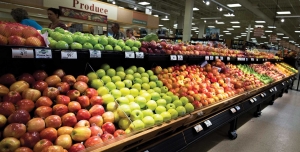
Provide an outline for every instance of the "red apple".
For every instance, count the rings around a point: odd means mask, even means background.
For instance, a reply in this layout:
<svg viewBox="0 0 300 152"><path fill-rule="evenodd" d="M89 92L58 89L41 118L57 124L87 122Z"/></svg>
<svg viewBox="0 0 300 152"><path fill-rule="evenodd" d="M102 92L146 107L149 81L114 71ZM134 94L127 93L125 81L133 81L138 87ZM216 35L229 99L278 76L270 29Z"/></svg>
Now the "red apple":
<svg viewBox="0 0 300 152"><path fill-rule="evenodd" d="M47 127L59 128L62 124L61 117L57 115L51 115L49 116L45 119L46 128Z"/></svg>
<svg viewBox="0 0 300 152"><path fill-rule="evenodd" d="M92 88L87 88L83 94L89 97L90 98L92 98L94 96L98 96L98 93L96 89Z"/></svg>
<svg viewBox="0 0 300 152"><path fill-rule="evenodd" d="M2 84L8 86L12 85L15 81L16 82L15 76L12 74L8 73L3 75L0 77L0 84Z"/></svg>
<svg viewBox="0 0 300 152"><path fill-rule="evenodd" d="M81 120L89 120L89 119L91 116L88 110L84 109L80 109L77 113L76 116L78 121Z"/></svg>
<svg viewBox="0 0 300 152"><path fill-rule="evenodd" d="M46 147L40 152L65 152L65 151L62 146L54 145Z"/></svg>
<svg viewBox="0 0 300 152"><path fill-rule="evenodd" d="M62 82L66 82L71 86L73 86L76 81L75 77L71 75L66 75L62 78Z"/></svg>
<svg viewBox="0 0 300 152"><path fill-rule="evenodd" d="M48 84L44 81L41 80L34 82L32 86L33 89L36 89L42 92L47 88L48 88Z"/></svg>
<svg viewBox="0 0 300 152"><path fill-rule="evenodd" d="M89 129L90 125L89 121L85 120L81 120L79 121L78 121L74 127L74 128L79 127L88 127Z"/></svg>
<svg viewBox="0 0 300 152"><path fill-rule="evenodd" d="M29 88L25 90L22 92L22 95L23 99L29 99L33 101L35 101L41 96L41 92L38 90Z"/></svg>
<svg viewBox="0 0 300 152"><path fill-rule="evenodd" d="M58 95L56 98L56 104L61 104L68 105L70 102L70 98L68 96L62 95Z"/></svg>
<svg viewBox="0 0 300 152"><path fill-rule="evenodd" d="M68 113L68 107L66 105L62 104L57 104L53 106L53 115L63 116L64 114Z"/></svg>
<svg viewBox="0 0 300 152"><path fill-rule="evenodd" d="M3 138L5 139L1 140L0 145L0 151L3 152L13 152L18 148L20 147L20 141L17 139L13 137L6 137L8 138Z"/></svg>
<svg viewBox="0 0 300 152"><path fill-rule="evenodd" d="M56 129L51 127L50 128L46 128L40 132L40 138L42 139L46 139L52 142L54 142L56 139L58 134Z"/></svg>
<svg viewBox="0 0 300 152"><path fill-rule="evenodd" d="M110 111L106 111L106 112L102 114L103 119L104 123L107 122L112 122L113 124L114 120L114 117L115 119L114 113Z"/></svg>
<svg viewBox="0 0 300 152"><path fill-rule="evenodd" d="M58 82L60 83L56 84L56 88L58 88L58 90L59 90L61 94L66 94L70 89L70 85L66 82Z"/></svg>
<svg viewBox="0 0 300 152"><path fill-rule="evenodd" d="M73 144L68 150L68 152L75 152L84 151L85 150L85 146L84 145L80 143L75 143L77 144Z"/></svg>
<svg viewBox="0 0 300 152"><path fill-rule="evenodd" d="M94 96L90 98L90 104L92 105L96 105L97 104L102 105L103 104L103 100L102 97L98 96Z"/></svg>
<svg viewBox="0 0 300 152"><path fill-rule="evenodd" d="M33 76L31 74L27 73L23 73L18 79L20 82L20 80L24 80L25 81L31 85L35 82L35 80Z"/></svg>
<svg viewBox="0 0 300 152"><path fill-rule="evenodd" d="M29 113L25 110L19 109L21 110L17 110L11 114L8 118L8 122L11 123L21 123L26 124L30 119L31 118Z"/></svg>
<svg viewBox="0 0 300 152"><path fill-rule="evenodd" d="M24 124L20 123L12 123L8 125L4 128L3 132L3 136L4 138L7 137L13 137L19 139L22 135L26 133L26 126Z"/></svg>
<svg viewBox="0 0 300 152"><path fill-rule="evenodd" d="M30 112L34 109L35 105L33 101L29 99L25 99L18 101L15 106L16 108L16 110L22 109L27 111Z"/></svg>
<svg viewBox="0 0 300 152"><path fill-rule="evenodd" d="M77 97L77 102L80 103L81 107L84 108L88 107L90 104L89 97L84 95L82 96Z"/></svg>
<svg viewBox="0 0 300 152"><path fill-rule="evenodd" d="M46 139L42 139L36 143L33 149L34 152L40 152L46 147L54 145L53 144L50 140Z"/></svg>
<svg viewBox="0 0 300 152"><path fill-rule="evenodd" d="M65 149L69 149L72 145L72 141L71 136L67 134L65 134L58 136L58 137L55 142L55 145L57 145L61 146Z"/></svg>
<svg viewBox="0 0 300 152"><path fill-rule="evenodd" d="M24 146L28 147L32 149L37 142L40 141L40 136L38 132L28 132L26 133L20 137L20 141L22 146Z"/></svg>
<svg viewBox="0 0 300 152"><path fill-rule="evenodd" d="M98 144L103 143L102 139L98 136L93 136L89 138L85 141L85 144L84 144L86 148L94 146Z"/></svg>
<svg viewBox="0 0 300 152"><path fill-rule="evenodd" d="M88 87L87 83L86 83L82 81L79 81L75 83L73 87L75 87L73 88L77 90L81 93L84 93L85 91Z"/></svg>
<svg viewBox="0 0 300 152"><path fill-rule="evenodd" d="M38 70L34 72L33 75L33 76L36 81L38 81L42 80L42 81L46 79L48 76L48 74L43 70Z"/></svg>
<svg viewBox="0 0 300 152"><path fill-rule="evenodd" d="M20 93L21 93L25 90L29 88L29 83L25 82L27 81L20 80L22 81L17 81L13 83L10 87L10 91L16 91Z"/></svg>
<svg viewBox="0 0 300 152"><path fill-rule="evenodd" d="M71 112L75 113L81 109L81 107L80 103L77 102L77 101L73 101L68 104L68 108L69 112Z"/></svg>
<svg viewBox="0 0 300 152"><path fill-rule="evenodd" d="M41 118L34 118L30 120L29 120L26 125L27 127L27 132L39 132L45 129L45 121Z"/></svg>
<svg viewBox="0 0 300 152"><path fill-rule="evenodd" d="M14 152L33 152L30 148L26 147L21 147L17 148Z"/></svg>
<svg viewBox="0 0 300 152"><path fill-rule="evenodd" d="M3 101L8 101L13 103L14 104L18 101L22 99L22 98L19 92L15 91L10 91L9 93L3 96Z"/></svg>
<svg viewBox="0 0 300 152"><path fill-rule="evenodd" d="M66 114L61 117L62 121L62 125L64 126L68 126L72 127L75 126L76 122L77 124L77 119L74 113L68 113Z"/></svg>
<svg viewBox="0 0 300 152"><path fill-rule="evenodd" d="M99 126L100 128L103 124L103 120L102 116L98 115L96 116L94 116L89 119L90 124L91 124L94 125L92 124Z"/></svg>
<svg viewBox="0 0 300 152"><path fill-rule="evenodd" d="M124 130L120 129L119 129L114 132L114 136L115 138L118 137L126 135L126 132Z"/></svg>
<svg viewBox="0 0 300 152"><path fill-rule="evenodd" d="M98 126L94 125L93 124L90 128L91 132L91 136L101 136L103 133L102 129Z"/></svg>
<svg viewBox="0 0 300 152"><path fill-rule="evenodd" d="M112 134L105 132L101 135L101 139L104 141L102 142L106 142L115 138L114 137Z"/></svg>
<svg viewBox="0 0 300 152"><path fill-rule="evenodd" d="M46 106L51 107L53 103L51 99L50 98L45 96L41 96L35 103L35 107L37 107L37 108L41 106Z"/></svg>
<svg viewBox="0 0 300 152"><path fill-rule="evenodd" d="M105 111L104 107L101 105L95 105L91 107L89 111L92 117L93 116L100 115L101 116Z"/></svg>
<svg viewBox="0 0 300 152"><path fill-rule="evenodd" d="M59 76L57 77L63 78L64 75L65 77L65 73L62 69L58 69L54 71L53 74Z"/></svg>
<svg viewBox="0 0 300 152"><path fill-rule="evenodd" d="M9 93L9 89L5 86L0 84L0 97L7 95Z"/></svg>
<svg viewBox="0 0 300 152"><path fill-rule="evenodd" d="M52 111L53 111L51 107L45 106L42 106L38 107L35 111L35 115L36 117L40 117L44 119L51 115L52 115Z"/></svg>
<svg viewBox="0 0 300 152"><path fill-rule="evenodd" d="M80 95L80 92L77 90L70 90L67 92L67 96L70 97L71 101L73 101L77 99Z"/></svg>
<svg viewBox="0 0 300 152"><path fill-rule="evenodd" d="M114 134L115 130L115 127L113 123L111 122L107 122L102 125L102 129L104 133Z"/></svg>
<svg viewBox="0 0 300 152"><path fill-rule="evenodd" d="M78 77L77 75L76 81L82 81L86 83L88 83L89 79L87 76L83 75L79 75Z"/></svg>
<svg viewBox="0 0 300 152"><path fill-rule="evenodd" d="M2 102L0 102L0 114L1 114L7 117L11 115L15 110L15 107L13 103L6 101Z"/></svg>
<svg viewBox="0 0 300 152"><path fill-rule="evenodd" d="M48 85L50 87L55 87L60 81L61 83L61 78L56 75L52 75L48 77L45 79L45 81Z"/></svg>
<svg viewBox="0 0 300 152"><path fill-rule="evenodd" d="M66 126L62 126L64 127L61 127L57 130L58 136L61 135L66 134L71 135L72 131L73 131L73 127Z"/></svg>
<svg viewBox="0 0 300 152"><path fill-rule="evenodd" d="M59 90L57 88L53 87L49 87L43 91L43 96L49 97L51 100L57 99L56 98L59 94Z"/></svg>

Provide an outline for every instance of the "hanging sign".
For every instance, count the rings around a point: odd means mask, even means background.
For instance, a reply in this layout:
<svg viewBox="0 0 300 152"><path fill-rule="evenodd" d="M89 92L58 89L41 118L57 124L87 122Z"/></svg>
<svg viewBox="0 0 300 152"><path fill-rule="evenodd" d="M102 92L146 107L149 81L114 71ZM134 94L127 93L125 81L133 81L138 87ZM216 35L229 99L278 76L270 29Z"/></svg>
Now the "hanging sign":
<svg viewBox="0 0 300 152"><path fill-rule="evenodd" d="M256 28L254 28L254 36L259 37L263 36L264 34L264 29L260 27Z"/></svg>
<svg viewBox="0 0 300 152"><path fill-rule="evenodd" d="M277 43L277 35L276 34L272 34L271 33L269 42Z"/></svg>

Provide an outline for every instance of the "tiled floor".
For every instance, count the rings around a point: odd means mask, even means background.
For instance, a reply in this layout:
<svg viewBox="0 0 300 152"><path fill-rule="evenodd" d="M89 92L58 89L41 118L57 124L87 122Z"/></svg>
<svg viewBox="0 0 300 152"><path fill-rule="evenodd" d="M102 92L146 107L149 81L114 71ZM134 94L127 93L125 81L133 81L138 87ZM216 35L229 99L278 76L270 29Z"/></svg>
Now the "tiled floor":
<svg viewBox="0 0 300 152"><path fill-rule="evenodd" d="M262 116L257 118L252 117L252 113L248 113L244 115L238 120L239 126L237 132L238 136L236 140L232 140L228 139L227 134L228 128L229 130L229 125L227 125L188 146L189 147L182 151L187 152L204 152L208 151L213 152L300 152L300 92L293 91L289 90L289 94L284 94L283 98L279 98L275 101L274 105L265 107L262 111Z"/></svg>

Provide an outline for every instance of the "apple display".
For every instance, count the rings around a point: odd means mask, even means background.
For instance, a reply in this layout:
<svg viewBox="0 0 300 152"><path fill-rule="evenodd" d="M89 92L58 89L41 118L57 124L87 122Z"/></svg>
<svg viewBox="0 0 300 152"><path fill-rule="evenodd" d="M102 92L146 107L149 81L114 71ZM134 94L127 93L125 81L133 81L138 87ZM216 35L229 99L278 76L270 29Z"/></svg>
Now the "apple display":
<svg viewBox="0 0 300 152"><path fill-rule="evenodd" d="M155 113L157 114L161 114L162 112L166 112L166 108L163 106L157 106L156 110L155 108Z"/></svg>
<svg viewBox="0 0 300 152"><path fill-rule="evenodd" d="M62 124L61 117L57 115L52 115L48 116L45 120L45 123L47 128L51 127L55 128L59 128Z"/></svg>
<svg viewBox="0 0 300 152"><path fill-rule="evenodd" d="M176 107L182 106L183 105L181 100L176 100L172 102Z"/></svg>
<svg viewBox="0 0 300 152"><path fill-rule="evenodd" d="M144 117L142 112L140 111L142 110L133 110L132 112L131 110L130 118L132 121L137 120L142 120L143 116Z"/></svg>
<svg viewBox="0 0 300 152"><path fill-rule="evenodd" d="M49 97L51 100L57 99L56 98L59 94L59 90L57 88L53 87L50 87L46 88L43 92L43 96Z"/></svg>
<svg viewBox="0 0 300 152"><path fill-rule="evenodd" d="M29 120L26 125L27 129L27 132L39 132L43 130L44 128L45 130L45 121L41 118L34 118L30 120Z"/></svg>
<svg viewBox="0 0 300 152"><path fill-rule="evenodd" d="M16 103L15 108L16 106L16 110L23 109L21 110L25 110L29 112L30 112L34 109L35 105L33 101L29 99L22 99L24 100L20 100Z"/></svg>
<svg viewBox="0 0 300 152"><path fill-rule="evenodd" d="M147 116L153 116L154 113L153 112L151 109L145 109L147 110L142 110L143 115L144 117Z"/></svg>
<svg viewBox="0 0 300 152"><path fill-rule="evenodd" d="M153 117L149 116L145 116L142 120L145 126L145 128L147 128L153 126L155 123L155 119L154 121Z"/></svg>
<svg viewBox="0 0 300 152"><path fill-rule="evenodd" d="M48 85L50 87L55 87L60 81L61 83L61 78L59 76L55 75L52 75L48 77L45 79L45 81Z"/></svg>
<svg viewBox="0 0 300 152"><path fill-rule="evenodd" d="M19 148L21 144L19 140L13 137L8 137L3 139L2 139L0 143L0 151L3 152L13 152L18 148Z"/></svg>
<svg viewBox="0 0 300 152"><path fill-rule="evenodd" d="M103 86L102 86L97 89L98 95L102 97L107 94L109 94L109 89L107 87Z"/></svg>
<svg viewBox="0 0 300 152"><path fill-rule="evenodd" d="M105 122L101 127L101 128L105 134L106 132L112 134L114 133L116 129L113 123L111 122Z"/></svg>
<svg viewBox="0 0 300 152"><path fill-rule="evenodd" d="M163 123L163 117L159 114L155 114L152 116L155 122L155 125L159 125Z"/></svg>
<svg viewBox="0 0 300 152"><path fill-rule="evenodd" d="M71 135L72 140L79 142L81 142L87 140L91 135L91 130L87 127L75 127L72 132Z"/></svg>
<svg viewBox="0 0 300 152"><path fill-rule="evenodd" d="M171 119L171 114L169 112L165 111L159 114L163 117L163 119L164 122L169 122Z"/></svg>
<svg viewBox="0 0 300 152"><path fill-rule="evenodd" d="M89 97L90 98L92 98L94 96L98 96L98 93L96 89L92 88L87 88L83 94Z"/></svg>
<svg viewBox="0 0 300 152"><path fill-rule="evenodd" d="M119 129L115 131L113 135L114 135L115 139L116 138L124 137L126 134L124 130L120 129Z"/></svg>
<svg viewBox="0 0 300 152"><path fill-rule="evenodd" d="M179 116L184 116L186 113L186 111L185 107L181 106L179 106L176 108L176 112L177 111Z"/></svg>
<svg viewBox="0 0 300 152"><path fill-rule="evenodd" d="M170 110L169 108L167 112L170 113L171 117L171 119L176 119L178 116L178 112L174 109L171 108Z"/></svg>
<svg viewBox="0 0 300 152"><path fill-rule="evenodd" d="M111 102L107 104L106 107L107 111L111 111L112 112L116 110L118 108L118 104L115 102Z"/></svg>
<svg viewBox="0 0 300 152"><path fill-rule="evenodd" d="M125 96L130 94L130 90L127 88L121 88L120 91L122 96Z"/></svg>
<svg viewBox="0 0 300 152"><path fill-rule="evenodd" d="M75 77L71 75L67 75L63 76L63 77L61 81L63 82L67 82L70 86L73 86L76 81Z"/></svg>
<svg viewBox="0 0 300 152"><path fill-rule="evenodd" d="M106 132L104 133L100 136L103 141L103 142L108 143L112 142L114 138L115 137L111 134Z"/></svg>
<svg viewBox="0 0 300 152"><path fill-rule="evenodd" d="M103 102L105 105L106 105L111 102L114 102L115 100L115 98L110 94L106 94L102 96Z"/></svg>
<svg viewBox="0 0 300 152"><path fill-rule="evenodd" d="M186 110L186 113L190 113L194 111L194 107L192 103L186 103L188 104L184 104L186 105L184 106Z"/></svg>
<svg viewBox="0 0 300 152"><path fill-rule="evenodd" d="M32 84L32 88L35 89L40 90L38 91L43 92L48 86L48 85L45 81L39 80L41 81L36 81Z"/></svg>
<svg viewBox="0 0 300 152"><path fill-rule="evenodd" d="M46 128L40 132L40 138L42 139L46 139L52 142L54 142L56 139L58 135L57 130L55 128L49 127L50 128Z"/></svg>
<svg viewBox="0 0 300 152"><path fill-rule="evenodd" d="M96 96L92 96L90 99L90 103L93 107L93 105L98 105L96 104L101 105L103 104L103 100L102 97L101 97L97 95Z"/></svg>
<svg viewBox="0 0 300 152"><path fill-rule="evenodd" d="M46 147L54 145L53 144L50 140L46 139L42 139L39 141L34 145L33 152L40 152Z"/></svg>
<svg viewBox="0 0 300 152"><path fill-rule="evenodd" d="M77 75L76 81L81 81L87 83L89 82L89 78L87 76L83 75L79 75L78 77Z"/></svg>
<svg viewBox="0 0 300 152"><path fill-rule="evenodd" d="M125 104L121 105L117 108L117 111L120 117L123 118L129 116L131 112L130 106Z"/></svg>
<svg viewBox="0 0 300 152"><path fill-rule="evenodd" d="M40 136L38 132L28 132L24 134L20 137L20 142L22 146L28 147L32 149L39 140L40 142Z"/></svg>
<svg viewBox="0 0 300 152"><path fill-rule="evenodd" d="M70 102L71 101L69 97L65 95L58 95L56 98L56 104L61 104L68 105Z"/></svg>
<svg viewBox="0 0 300 152"><path fill-rule="evenodd" d="M140 110L141 109L139 105L140 104L138 104L134 102L130 102L129 105L131 110Z"/></svg>
<svg viewBox="0 0 300 152"><path fill-rule="evenodd" d="M114 120L114 113L110 111L106 111L106 112L102 114L102 116L104 123L108 122L112 122L113 124Z"/></svg>
<svg viewBox="0 0 300 152"><path fill-rule="evenodd" d="M65 126L60 127L57 131L57 134L58 136L66 134L71 135L72 130L73 132L73 127Z"/></svg>
<svg viewBox="0 0 300 152"><path fill-rule="evenodd" d="M145 128L145 125L142 120L136 120L132 122L129 127L131 130L136 131L141 130Z"/></svg>
<svg viewBox="0 0 300 152"><path fill-rule="evenodd" d="M124 96L129 100L129 102L133 102L134 100L134 96L129 94L129 95Z"/></svg>
<svg viewBox="0 0 300 152"><path fill-rule="evenodd" d="M12 84L9 89L11 91L15 91L21 93L25 90L29 88L29 83L26 82L26 81L20 80L22 81L17 81ZM6 94L9 92L5 93Z"/></svg>
<svg viewBox="0 0 300 152"><path fill-rule="evenodd" d="M69 90L66 95L70 98L71 101L76 101L76 99L80 96L80 92L77 90Z"/></svg>
<svg viewBox="0 0 300 152"><path fill-rule="evenodd" d="M81 81L77 81L79 82L75 82L74 86L72 87L77 90L81 93L84 93L85 91L88 87L88 86L85 82Z"/></svg>
<svg viewBox="0 0 300 152"><path fill-rule="evenodd" d="M166 101L165 99L158 99L156 102L158 106L162 106L166 107L167 102Z"/></svg>
<svg viewBox="0 0 300 152"><path fill-rule="evenodd" d="M140 108L144 108L145 107L147 102L145 98L141 96L136 96L138 97L135 97L134 103L135 101L138 105L139 103Z"/></svg>
<svg viewBox="0 0 300 152"><path fill-rule="evenodd" d="M157 103L153 100L149 100L146 104L147 108L153 110L154 111L157 107Z"/></svg>
<svg viewBox="0 0 300 152"><path fill-rule="evenodd" d="M98 126L96 125L92 125L90 128L91 132L91 136L101 136L103 133L102 129Z"/></svg>

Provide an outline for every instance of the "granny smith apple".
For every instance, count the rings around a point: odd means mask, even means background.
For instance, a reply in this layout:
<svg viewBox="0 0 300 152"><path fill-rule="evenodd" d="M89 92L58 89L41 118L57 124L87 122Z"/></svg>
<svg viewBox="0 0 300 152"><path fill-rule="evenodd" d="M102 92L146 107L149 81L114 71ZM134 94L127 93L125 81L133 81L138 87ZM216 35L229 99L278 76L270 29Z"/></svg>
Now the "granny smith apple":
<svg viewBox="0 0 300 152"><path fill-rule="evenodd" d="M130 74L133 75L134 73L135 72L131 69L126 69L125 72L126 74Z"/></svg>
<svg viewBox="0 0 300 152"><path fill-rule="evenodd" d="M128 128L129 128L129 127L131 123L131 122L127 117L125 118L120 118L119 123L118 121L118 126L121 127L119 128L124 130Z"/></svg>
<svg viewBox="0 0 300 152"><path fill-rule="evenodd" d="M101 96L105 95L109 93L109 89L107 87L103 86L101 88L100 86L97 90L99 96Z"/></svg>
<svg viewBox="0 0 300 152"><path fill-rule="evenodd" d="M125 96L129 101L130 102L134 102L134 96L130 94Z"/></svg>
<svg viewBox="0 0 300 152"><path fill-rule="evenodd" d="M175 95L171 92L169 91L166 93L167 95L172 97L172 95Z"/></svg>
<svg viewBox="0 0 300 152"><path fill-rule="evenodd" d="M151 93L156 92L152 89L150 89L146 91L151 94Z"/></svg>
<svg viewBox="0 0 300 152"><path fill-rule="evenodd" d="M159 80L157 82L156 80L157 87L163 87L163 82Z"/></svg>
<svg viewBox="0 0 300 152"><path fill-rule="evenodd" d="M142 120L145 125L145 129L146 128L154 126L155 122L156 121L152 118L154 117L149 116L145 116Z"/></svg>
<svg viewBox="0 0 300 152"><path fill-rule="evenodd" d="M55 48L60 49L68 49L69 47L69 46L66 42L62 41L58 41L56 44Z"/></svg>
<svg viewBox="0 0 300 152"><path fill-rule="evenodd" d="M130 88L130 93L133 97L137 97L139 94L139 90L138 90L134 88L132 88L131 90Z"/></svg>
<svg viewBox="0 0 300 152"><path fill-rule="evenodd" d="M146 104L147 108L153 110L153 111L157 108L157 104L156 101L152 100L149 100Z"/></svg>
<svg viewBox="0 0 300 152"><path fill-rule="evenodd" d="M142 89L145 90L149 90L150 89L150 85L147 83L143 83L142 85Z"/></svg>
<svg viewBox="0 0 300 152"><path fill-rule="evenodd" d="M152 89L154 90L154 91L160 94L161 93L161 89L158 87L156 87Z"/></svg>
<svg viewBox="0 0 300 152"><path fill-rule="evenodd" d="M121 89L125 87L125 83L121 81L117 81L116 83L115 81L115 84L117 88L117 89Z"/></svg>
<svg viewBox="0 0 300 152"><path fill-rule="evenodd" d="M125 44L130 47L133 47L134 45L134 40L130 39L126 40Z"/></svg>
<svg viewBox="0 0 300 152"><path fill-rule="evenodd" d="M138 52L140 50L136 47L132 47L131 50L135 52Z"/></svg>
<svg viewBox="0 0 300 152"><path fill-rule="evenodd" d="M144 97L146 100L147 101L151 100L151 95L147 92L144 93L143 92L140 96Z"/></svg>
<svg viewBox="0 0 300 152"><path fill-rule="evenodd" d="M168 88L165 86L164 86L160 88L162 93L167 93L168 92Z"/></svg>
<svg viewBox="0 0 300 152"><path fill-rule="evenodd" d="M100 51L104 50L104 46L101 44L95 44L94 47L95 50L102 50Z"/></svg>
<svg viewBox="0 0 300 152"><path fill-rule="evenodd" d="M152 70L147 70L146 72L149 76L149 77L155 74L154 73Z"/></svg>
<svg viewBox="0 0 300 152"><path fill-rule="evenodd" d="M49 40L50 44L49 45L50 48L55 49L56 49L56 45L57 41L53 40Z"/></svg>
<svg viewBox="0 0 300 152"><path fill-rule="evenodd" d="M139 48L141 47L141 42L139 41L134 41L134 45L132 46Z"/></svg>
<svg viewBox="0 0 300 152"><path fill-rule="evenodd" d="M132 88L134 88L140 91L141 89L141 84L137 83L133 85Z"/></svg>
<svg viewBox="0 0 300 152"><path fill-rule="evenodd" d="M90 82L92 83L90 83L92 88L97 89L103 86L104 84L102 80L100 79L95 79Z"/></svg>
<svg viewBox="0 0 300 152"><path fill-rule="evenodd" d="M117 45L121 47L121 48L125 47L125 43L122 39L122 41L118 41Z"/></svg>
<svg viewBox="0 0 300 152"><path fill-rule="evenodd" d="M128 46L124 46L123 49L124 51L128 52L129 51L133 51L130 49L132 48Z"/></svg>
<svg viewBox="0 0 300 152"><path fill-rule="evenodd" d="M115 99L122 97L121 96L121 92L119 90L115 89L112 89L114 90L110 90L112 91L110 92L113 96ZM125 98L125 97L124 96L124 98ZM126 99L127 101L127 98ZM129 104L129 101L128 102Z"/></svg>
<svg viewBox="0 0 300 152"><path fill-rule="evenodd" d="M145 126L142 120L136 120L132 122L129 127L130 128L134 131L136 131L141 130L145 128Z"/></svg>
<svg viewBox="0 0 300 152"><path fill-rule="evenodd" d="M155 88L157 86L156 82L152 81L150 81L149 84L151 89Z"/></svg>
<svg viewBox="0 0 300 152"><path fill-rule="evenodd" d="M170 109L169 108L168 113L170 113L171 117L171 119L176 119L178 116L178 112L174 109Z"/></svg>
<svg viewBox="0 0 300 152"><path fill-rule="evenodd" d="M105 64L102 64L100 68L106 71L106 70L110 69L110 67L107 63L103 63Z"/></svg>
<svg viewBox="0 0 300 152"><path fill-rule="evenodd" d="M140 108L144 108L145 107L147 102L146 100L147 99L142 96L137 96L136 98L135 96L134 103L135 101L138 105L139 103Z"/></svg>
<svg viewBox="0 0 300 152"><path fill-rule="evenodd" d="M171 97L167 95L163 95L162 98L166 100L167 104L172 102L172 98Z"/></svg>
<svg viewBox="0 0 300 152"><path fill-rule="evenodd" d="M170 103L166 105L167 110L172 109L176 109L176 106L174 104Z"/></svg>
<svg viewBox="0 0 300 152"><path fill-rule="evenodd" d="M105 46L108 45L108 41L107 37L100 37L99 39L99 43Z"/></svg>
<svg viewBox="0 0 300 152"><path fill-rule="evenodd" d="M155 92L154 92L149 95L151 95L151 99L157 101L159 99L161 99L161 97L159 93Z"/></svg>
<svg viewBox="0 0 300 152"><path fill-rule="evenodd" d="M62 40L69 44L69 45L73 43L73 39L71 35L67 34L64 34L62 38Z"/></svg>
<svg viewBox="0 0 300 152"><path fill-rule="evenodd" d="M179 106L176 108L176 112L177 111L179 116L184 116L186 113L186 111L185 107L181 106Z"/></svg>
<svg viewBox="0 0 300 152"><path fill-rule="evenodd" d="M120 105L125 104L129 104L129 102L128 98L124 97L118 97L116 100Z"/></svg>
<svg viewBox="0 0 300 152"><path fill-rule="evenodd" d="M112 77L116 75L116 73L115 69L109 68L111 69L106 70L106 74L111 77Z"/></svg>
<svg viewBox="0 0 300 152"><path fill-rule="evenodd" d="M145 118L146 115L147 116L153 116L154 113L153 112L151 109L145 109L147 110L143 110L142 112Z"/></svg>
<svg viewBox="0 0 300 152"><path fill-rule="evenodd" d="M111 91L115 89L116 89L116 85L112 82L109 82L104 85Z"/></svg>
<svg viewBox="0 0 300 152"><path fill-rule="evenodd" d="M106 106L106 110L109 111L113 112L114 111L117 109L118 105L116 102L109 102Z"/></svg>
<svg viewBox="0 0 300 152"><path fill-rule="evenodd" d="M143 73L141 73L142 78L143 77L147 77L149 80L149 74L145 72Z"/></svg>
<svg viewBox="0 0 300 152"><path fill-rule="evenodd" d="M159 114L163 117L163 119L164 122L169 122L171 119L171 114L169 112L165 111Z"/></svg>
<svg viewBox="0 0 300 152"><path fill-rule="evenodd" d="M133 70L133 72L137 72L137 67L133 65L134 66L131 66L128 68Z"/></svg>
<svg viewBox="0 0 300 152"><path fill-rule="evenodd" d="M124 72L124 67L120 66L119 65L116 69L117 72L121 71Z"/></svg>
<svg viewBox="0 0 300 152"><path fill-rule="evenodd" d="M130 102L129 105L131 110L140 110L141 109L139 105L140 104L138 104L134 102Z"/></svg>
<svg viewBox="0 0 300 152"><path fill-rule="evenodd" d="M129 105L125 104L121 105L117 108L118 115L119 113L120 118L127 118L125 117L130 116L131 110Z"/></svg>
<svg viewBox="0 0 300 152"><path fill-rule="evenodd" d="M124 87L125 88L122 88L120 89L122 97L123 96L125 96L130 94L130 90L129 89Z"/></svg>
<svg viewBox="0 0 300 152"><path fill-rule="evenodd" d="M106 94L102 96L103 102L103 103L107 105L108 103L116 101L115 100L115 98L110 94Z"/></svg>
<svg viewBox="0 0 300 152"><path fill-rule="evenodd" d="M192 103L188 103L186 104L185 105L186 113L190 113L194 111L194 107Z"/></svg>
<svg viewBox="0 0 300 152"><path fill-rule="evenodd" d="M121 53L122 49L120 46L118 46L117 44L114 48L114 51L120 51Z"/></svg>
<svg viewBox="0 0 300 152"><path fill-rule="evenodd" d="M73 42L71 45L71 49L82 49L83 48L81 44L76 42Z"/></svg>
<svg viewBox="0 0 300 152"><path fill-rule="evenodd" d="M187 98L183 96L183 97L180 98L180 100L181 100L183 105L186 105L188 102L189 104L189 102L188 98Z"/></svg>
<svg viewBox="0 0 300 152"><path fill-rule="evenodd" d="M112 79L112 83L113 81L114 83L118 81L121 81L121 77L119 76L114 76L110 79Z"/></svg>
<svg viewBox="0 0 300 152"><path fill-rule="evenodd" d="M157 114L161 114L161 113L166 111L166 108L163 106L157 106L155 110L156 115Z"/></svg>
<svg viewBox="0 0 300 152"><path fill-rule="evenodd" d="M149 87L151 86L147 83L149 83L149 78L147 77L143 77L141 78L142 82L142 83L146 83L150 86Z"/></svg>
<svg viewBox="0 0 300 152"><path fill-rule="evenodd" d="M150 76L150 81L157 81L158 79L159 78L155 75L151 75L153 76Z"/></svg>
<svg viewBox="0 0 300 152"><path fill-rule="evenodd" d="M145 90L140 90L139 95L141 95L145 93L149 93Z"/></svg>
<svg viewBox="0 0 300 152"><path fill-rule="evenodd" d="M159 114L155 114L152 116L155 122L155 125L159 125L163 123L163 117Z"/></svg>
<svg viewBox="0 0 300 152"><path fill-rule="evenodd" d="M105 48L106 51L113 51L113 46L109 45L106 45Z"/></svg>
<svg viewBox="0 0 300 152"><path fill-rule="evenodd" d="M134 78L133 82L134 84L139 83L137 84L142 84L142 82L141 78Z"/></svg>
<svg viewBox="0 0 300 152"><path fill-rule="evenodd" d="M132 81L130 80L123 80L124 84L125 84L126 88L131 88L132 86Z"/></svg>
<svg viewBox="0 0 300 152"><path fill-rule="evenodd" d="M106 73L104 69L98 69L96 72L98 77L101 78L106 75Z"/></svg>
<svg viewBox="0 0 300 152"><path fill-rule="evenodd" d="M131 74L126 74L125 79L125 80L129 80L133 81L134 80L134 76Z"/></svg>
<svg viewBox="0 0 300 152"><path fill-rule="evenodd" d="M143 115L142 111L140 110L132 110L130 114L130 119L133 121L138 120L142 120L144 116Z"/></svg>
<svg viewBox="0 0 300 152"><path fill-rule="evenodd" d="M141 74L139 73L135 73L132 75L136 78L141 78Z"/></svg>
<svg viewBox="0 0 300 152"><path fill-rule="evenodd" d="M126 75L125 72L121 71L117 71L119 72L116 72L116 75L120 77L122 81L123 80L124 80Z"/></svg>
<svg viewBox="0 0 300 152"><path fill-rule="evenodd" d="M120 117L117 110L115 110L114 112L113 110L114 118L114 123L118 123L120 119Z"/></svg>
<svg viewBox="0 0 300 152"><path fill-rule="evenodd" d="M167 104L166 100L164 99L159 99L156 101L158 106L164 106L164 108Z"/></svg>
<svg viewBox="0 0 300 152"><path fill-rule="evenodd" d="M140 74L145 72L145 69L142 67L138 67L137 70L138 74L139 72Z"/></svg>
<svg viewBox="0 0 300 152"><path fill-rule="evenodd" d="M93 45L91 43L85 42L82 47L84 49L93 49Z"/></svg>
<svg viewBox="0 0 300 152"><path fill-rule="evenodd" d="M102 77L101 80L106 84L109 82L111 82L111 77L110 77L106 75Z"/></svg>
<svg viewBox="0 0 300 152"><path fill-rule="evenodd" d="M172 102L176 100L179 100L179 97L175 95L170 96L172 97Z"/></svg>
<svg viewBox="0 0 300 152"><path fill-rule="evenodd" d="M183 105L181 101L182 100L177 100L179 99L176 100L172 102L176 107L181 106Z"/></svg>

